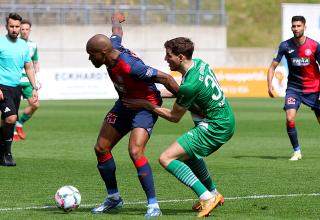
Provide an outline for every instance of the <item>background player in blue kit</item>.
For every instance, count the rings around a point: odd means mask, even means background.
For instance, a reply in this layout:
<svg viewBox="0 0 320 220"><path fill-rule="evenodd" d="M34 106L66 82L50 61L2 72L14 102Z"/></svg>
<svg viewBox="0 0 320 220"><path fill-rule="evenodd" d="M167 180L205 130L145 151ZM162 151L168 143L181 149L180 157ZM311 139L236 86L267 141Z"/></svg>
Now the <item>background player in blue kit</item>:
<svg viewBox="0 0 320 220"><path fill-rule="evenodd" d="M320 124L320 100L319 102L320 78L319 66L320 60L320 47L319 43L305 36L304 35L306 19L302 16L293 16L291 21L292 25L291 27L294 37L281 43L279 47L278 52L271 65L268 71L268 92L270 97L274 97L272 85L272 81L275 71L275 70L284 55L287 59L289 72L285 101L284 109L286 112L286 120L287 132L293 148L294 152L290 160L294 161L302 159L301 149L298 141L298 137L295 123L296 115L301 103L303 103L308 106L313 110L318 121Z"/></svg>
<svg viewBox="0 0 320 220"><path fill-rule="evenodd" d="M137 57L121 45L123 31L120 23L125 20L123 14L118 12L112 16L112 35L109 39L106 35L98 34L89 39L87 43L86 48L90 60L96 68L106 65L110 77L119 96L119 98L113 107L106 116L101 127L99 135L95 146L95 150L98 162L98 169L102 178L105 183L108 195L104 202L99 206L92 209L92 213L100 213L107 212L112 209L122 207L123 203L118 190L115 172L116 166L111 152L113 148L126 134L130 132L129 145L129 154L136 168L141 185L145 192L148 202L148 209L145 215L148 218L160 216L162 214L156 199L152 171L144 152L147 143L152 132L153 127L157 119L157 115L147 110L142 109L136 110L131 110L125 107L120 99L125 98L138 98L147 100L157 105L161 105L162 101L158 90L154 83L162 83L171 93L176 94L179 86L171 76L146 65Z"/></svg>

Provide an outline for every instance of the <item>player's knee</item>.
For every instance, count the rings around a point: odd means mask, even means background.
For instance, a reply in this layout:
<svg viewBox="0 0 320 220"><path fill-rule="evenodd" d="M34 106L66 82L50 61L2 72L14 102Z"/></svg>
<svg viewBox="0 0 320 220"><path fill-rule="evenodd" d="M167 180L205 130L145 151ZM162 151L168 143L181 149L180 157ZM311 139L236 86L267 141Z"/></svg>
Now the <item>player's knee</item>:
<svg viewBox="0 0 320 220"><path fill-rule="evenodd" d="M35 111L40 107L40 106L39 102L34 102L36 103L32 103L30 106L34 112Z"/></svg>
<svg viewBox="0 0 320 220"><path fill-rule="evenodd" d="M144 155L143 147L131 146L129 148L129 154L132 160L134 161L138 159L142 156Z"/></svg>
<svg viewBox="0 0 320 220"><path fill-rule="evenodd" d="M103 156L108 153L109 153L109 150L107 148L97 144L94 148L96 156Z"/></svg>
<svg viewBox="0 0 320 220"><path fill-rule="evenodd" d="M101 146L97 145L96 145L94 149L95 149L95 151L98 163L106 163L104 162L108 161L113 158L112 154L108 148L102 148Z"/></svg>
<svg viewBox="0 0 320 220"><path fill-rule="evenodd" d="M11 115L7 117L6 117L4 121L5 121L5 123L11 124L15 124L17 120L17 115Z"/></svg>
<svg viewBox="0 0 320 220"><path fill-rule="evenodd" d="M158 158L160 164L165 168L167 167L169 163L169 159L166 153L164 152L159 156L159 160Z"/></svg>
<svg viewBox="0 0 320 220"><path fill-rule="evenodd" d="M289 123L295 123L295 116L287 116L286 121L287 125Z"/></svg>

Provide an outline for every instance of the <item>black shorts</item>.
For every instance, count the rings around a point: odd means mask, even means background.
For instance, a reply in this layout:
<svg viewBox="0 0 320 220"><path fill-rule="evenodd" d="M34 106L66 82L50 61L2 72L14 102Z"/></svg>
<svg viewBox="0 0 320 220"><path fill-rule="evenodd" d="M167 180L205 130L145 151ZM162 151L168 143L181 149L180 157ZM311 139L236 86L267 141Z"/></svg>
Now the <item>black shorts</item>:
<svg viewBox="0 0 320 220"><path fill-rule="evenodd" d="M21 89L18 85L18 87L13 87L2 85L0 83L0 88L4 96L4 100L1 100L0 103L1 119L4 119L12 115L17 115L18 117L18 112L20 104L21 96Z"/></svg>

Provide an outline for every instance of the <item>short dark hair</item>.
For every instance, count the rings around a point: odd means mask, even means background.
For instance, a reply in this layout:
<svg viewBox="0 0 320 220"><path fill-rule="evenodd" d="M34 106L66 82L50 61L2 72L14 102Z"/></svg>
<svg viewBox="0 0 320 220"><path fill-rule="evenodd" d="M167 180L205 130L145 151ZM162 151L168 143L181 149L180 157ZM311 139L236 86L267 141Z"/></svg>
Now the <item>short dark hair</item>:
<svg viewBox="0 0 320 220"><path fill-rule="evenodd" d="M22 19L21 22L21 24L28 24L31 28L32 24L31 21L30 21L26 19Z"/></svg>
<svg viewBox="0 0 320 220"><path fill-rule="evenodd" d="M15 13L11 13L7 16L9 17L6 17L6 24L8 24L9 19L17 20L22 21L22 18L19 14Z"/></svg>
<svg viewBox="0 0 320 220"><path fill-rule="evenodd" d="M188 38L183 37L179 37L167 41L165 42L164 47L167 49L171 49L171 50L174 55L178 55L180 54L184 55L187 59L191 59L193 54L194 48L194 43Z"/></svg>
<svg viewBox="0 0 320 220"><path fill-rule="evenodd" d="M298 16L293 16L291 21L292 23L297 21L301 21L304 25L306 22L306 20L304 16L296 15Z"/></svg>

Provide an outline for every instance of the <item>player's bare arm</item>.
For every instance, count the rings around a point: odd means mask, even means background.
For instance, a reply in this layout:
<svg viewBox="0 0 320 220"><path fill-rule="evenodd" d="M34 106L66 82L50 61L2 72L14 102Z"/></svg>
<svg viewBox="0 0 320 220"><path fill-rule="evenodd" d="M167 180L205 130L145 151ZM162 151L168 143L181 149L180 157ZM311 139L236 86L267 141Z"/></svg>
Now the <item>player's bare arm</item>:
<svg viewBox="0 0 320 220"><path fill-rule="evenodd" d="M33 65L35 73L35 74L39 72L40 70L40 66L38 61L33 61Z"/></svg>
<svg viewBox="0 0 320 220"><path fill-rule="evenodd" d="M123 13L121 12L116 12L112 15L111 19L112 25L112 34L115 35L122 37L123 35L123 31L121 23L125 21L125 17Z"/></svg>
<svg viewBox="0 0 320 220"><path fill-rule="evenodd" d="M272 83L272 80L274 76L275 70L279 63L275 61L272 61L272 62L268 70L267 79L268 89L268 93L271 98L274 98Z"/></svg>
<svg viewBox="0 0 320 220"><path fill-rule="evenodd" d="M167 74L158 70L157 77L156 75L155 82L158 83L159 83L165 86L165 87L169 92L175 96L176 96L177 93L179 89L179 86L173 77L169 74Z"/></svg>
<svg viewBox="0 0 320 220"><path fill-rule="evenodd" d="M175 97L179 89L179 86L175 79L169 74L164 73L160 71L159 70L157 76L155 79L156 82L164 85L168 91L164 91L166 92L161 91L161 96L164 97L170 97L174 96ZM202 117L203 116L203 112L202 111L197 105L193 104L188 110L191 112L196 114Z"/></svg>
<svg viewBox="0 0 320 220"><path fill-rule="evenodd" d="M199 117L203 118L204 116L204 114L200 107L194 103L189 107L189 108L188 110L193 113L197 115Z"/></svg>
<svg viewBox="0 0 320 220"><path fill-rule="evenodd" d="M176 103L174 105L172 109L165 108L154 104L146 100L140 99L122 99L123 102L126 107L133 109L145 108L146 109L152 111L157 114L161 117L169 121L176 123L180 121L180 120L187 110L187 109L182 107Z"/></svg>
<svg viewBox="0 0 320 220"><path fill-rule="evenodd" d="M35 75L33 67L32 62L31 62L24 64L25 71L32 86L34 88L32 92L34 101L35 103L38 99L37 89L38 91L38 89L36 85Z"/></svg>

